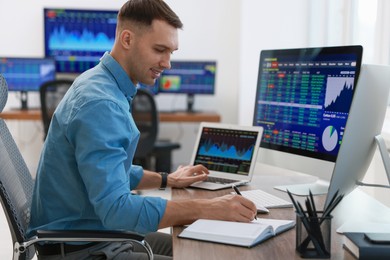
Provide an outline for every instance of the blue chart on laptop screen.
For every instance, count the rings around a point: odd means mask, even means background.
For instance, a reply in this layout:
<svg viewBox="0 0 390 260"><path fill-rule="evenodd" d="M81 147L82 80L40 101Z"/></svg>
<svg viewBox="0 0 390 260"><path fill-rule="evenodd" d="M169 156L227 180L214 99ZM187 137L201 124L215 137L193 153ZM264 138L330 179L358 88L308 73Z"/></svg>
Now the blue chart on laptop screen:
<svg viewBox="0 0 390 260"><path fill-rule="evenodd" d="M214 171L224 172L247 175L249 172L254 149L258 133L253 131L249 131L228 129L223 129L205 127L202 132L195 160L195 164L204 164L209 170Z"/></svg>

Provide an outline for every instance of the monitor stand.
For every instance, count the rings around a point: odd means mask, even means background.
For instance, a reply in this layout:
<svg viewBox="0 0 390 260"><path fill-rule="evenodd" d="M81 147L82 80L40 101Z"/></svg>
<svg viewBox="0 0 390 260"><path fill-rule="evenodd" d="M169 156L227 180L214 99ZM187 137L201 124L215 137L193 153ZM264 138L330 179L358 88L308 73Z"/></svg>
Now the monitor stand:
<svg viewBox="0 0 390 260"><path fill-rule="evenodd" d="M195 100L194 94L187 94L187 110L186 112L190 113L194 113L195 111L193 110L194 98Z"/></svg>
<svg viewBox="0 0 390 260"><path fill-rule="evenodd" d="M375 140L381 155L382 160L387 176L388 182L390 185L390 162L389 151L388 151L384 140L382 136L381 135L377 135L376 137L375 135ZM390 188L390 186L389 185L373 184L369 184L358 181L357 184L361 186L379 187L382 188Z"/></svg>
<svg viewBox="0 0 390 260"><path fill-rule="evenodd" d="M28 95L27 91L21 91L21 97L20 95L21 105L21 110L27 110L28 108Z"/></svg>
<svg viewBox="0 0 390 260"><path fill-rule="evenodd" d="M293 194L299 196L305 196L309 195L309 189L313 195L322 195L328 193L329 182L328 182L319 179L313 183L276 186L274 188L285 192L288 190ZM375 136L375 141L379 149L387 176L389 184L390 184L390 157L384 140L381 135ZM362 186L376 187L383 188L390 188L389 185L373 184L364 183L359 181L355 184Z"/></svg>
<svg viewBox="0 0 390 260"><path fill-rule="evenodd" d="M196 112L193 108L194 103L195 99L194 94L188 94L186 95L187 97L187 101L186 99L187 106L186 110L178 110L176 109L172 111L164 111L167 112L181 112L192 113L196 113ZM162 110L158 111L161 112L162 112Z"/></svg>

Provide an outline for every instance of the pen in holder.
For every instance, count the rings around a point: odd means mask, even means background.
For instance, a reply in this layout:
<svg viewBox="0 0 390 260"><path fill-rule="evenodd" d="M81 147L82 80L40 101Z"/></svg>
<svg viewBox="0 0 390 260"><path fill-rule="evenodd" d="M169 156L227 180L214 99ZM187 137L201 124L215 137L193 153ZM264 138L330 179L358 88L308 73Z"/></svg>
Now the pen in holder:
<svg viewBox="0 0 390 260"><path fill-rule="evenodd" d="M330 214L344 196L342 195L338 196L338 191L334 195L329 204L324 211L317 211L311 191L309 193L310 196L305 200L306 211L299 202L294 200L290 192L286 190L296 210L296 249L300 254L302 258L330 258L331 254L331 225L332 215Z"/></svg>
<svg viewBox="0 0 390 260"><path fill-rule="evenodd" d="M302 258L330 258L331 246L331 223L332 217L331 215L323 216L323 212L316 212L316 216L308 216L308 212L302 212L305 214L297 213L296 228L296 249L299 253Z"/></svg>

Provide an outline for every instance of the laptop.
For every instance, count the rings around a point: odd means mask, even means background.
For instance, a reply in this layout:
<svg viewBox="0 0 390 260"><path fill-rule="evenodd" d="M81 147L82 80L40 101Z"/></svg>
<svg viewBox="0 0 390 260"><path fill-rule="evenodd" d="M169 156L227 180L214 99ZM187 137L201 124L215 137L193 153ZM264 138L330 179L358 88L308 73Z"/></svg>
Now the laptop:
<svg viewBox="0 0 390 260"><path fill-rule="evenodd" d="M263 127L257 126L244 126L216 123L211 123L203 122L200 125L192 157L190 163L193 165L201 164L205 166L209 169L209 175L206 181L193 183L190 187L212 190L217 190L246 184L251 181L256 163L258 150L263 132Z"/></svg>

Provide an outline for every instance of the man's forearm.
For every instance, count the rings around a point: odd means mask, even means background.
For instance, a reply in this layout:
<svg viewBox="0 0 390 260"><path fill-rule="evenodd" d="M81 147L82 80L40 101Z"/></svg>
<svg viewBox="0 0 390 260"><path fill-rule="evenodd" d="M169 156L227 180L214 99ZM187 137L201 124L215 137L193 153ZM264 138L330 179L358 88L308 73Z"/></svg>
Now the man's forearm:
<svg viewBox="0 0 390 260"><path fill-rule="evenodd" d="M144 170L144 174L137 187L138 190L147 189L156 189L160 187L162 178L160 174L155 172Z"/></svg>
<svg viewBox="0 0 390 260"><path fill-rule="evenodd" d="M202 205L207 201L199 199L193 200L168 201L165 213L161 221L160 220L159 228L164 228L172 226L184 225L189 224L202 217L204 218L206 216L202 216Z"/></svg>

